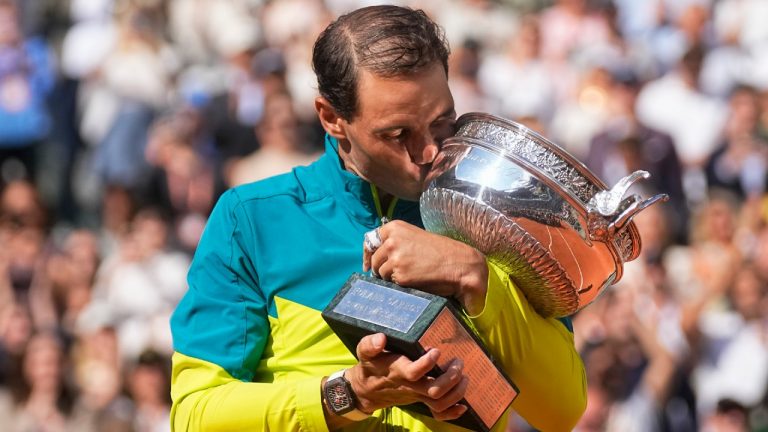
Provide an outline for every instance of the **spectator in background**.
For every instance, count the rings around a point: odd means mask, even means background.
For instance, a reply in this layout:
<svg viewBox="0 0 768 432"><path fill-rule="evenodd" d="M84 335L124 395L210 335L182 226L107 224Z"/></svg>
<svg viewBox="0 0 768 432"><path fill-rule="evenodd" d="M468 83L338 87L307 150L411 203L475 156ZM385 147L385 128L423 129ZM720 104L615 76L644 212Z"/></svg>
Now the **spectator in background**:
<svg viewBox="0 0 768 432"><path fill-rule="evenodd" d="M75 328L77 339L71 351L71 367L73 380L79 391L73 410L73 429L79 432L99 432L103 431L126 432L134 431L133 425L134 415L133 405L129 397L123 394L123 361L120 355L115 329L110 324L111 317L92 314L81 316Z"/></svg>
<svg viewBox="0 0 768 432"><path fill-rule="evenodd" d="M247 0L232 0L224 2L216 0L173 0L168 3L168 16L167 29L173 44L178 50L184 64L199 67L217 76L221 71L222 60L244 47L252 47L259 40L261 31L261 22L256 18L254 2ZM226 89L227 83L222 80L213 93Z"/></svg>
<svg viewBox="0 0 768 432"><path fill-rule="evenodd" d="M558 105L548 129L551 137L581 161L588 155L591 138L604 128L610 114L611 82L610 72L601 66L593 66L584 71L578 84L574 89L573 97Z"/></svg>
<svg viewBox="0 0 768 432"><path fill-rule="evenodd" d="M322 139L324 132L318 122L313 108L317 90L314 73L307 59L311 57L315 36L319 34L332 17L326 5L333 2L318 0L285 0L277 2L268 2L263 8L261 18L264 28L264 35L268 45L282 52L286 67L284 76L287 89L292 97L296 114L302 123L315 125L318 132L315 137L320 141L314 141L309 145L314 146L313 151L323 151L322 147L317 145Z"/></svg>
<svg viewBox="0 0 768 432"><path fill-rule="evenodd" d="M236 21L232 24L227 24L225 43L219 43L219 49L224 60L227 87L223 92L213 95L205 107L204 111L218 157L216 167L217 175L223 179L223 169L228 159L245 156L259 147L259 143L253 131L265 113L265 104L266 90L256 70L262 64L254 64L254 54L256 50L257 36L246 22ZM219 187L218 193L223 192L223 188Z"/></svg>
<svg viewBox="0 0 768 432"><path fill-rule="evenodd" d="M149 202L161 208L170 210L170 216L175 219L188 213L207 214L212 207L215 198L214 181L214 164L208 147L209 139L204 129L203 113L191 107L181 109L160 119L155 122L149 135L149 140L145 155L148 162L156 168L153 174L153 191L155 196Z"/></svg>
<svg viewBox="0 0 768 432"><path fill-rule="evenodd" d="M738 71L734 71L742 78L738 81L760 88L768 87L768 47L768 32L764 24L768 18L768 4L760 0L723 0L715 2L714 7L713 27L722 35L727 35L734 45L737 44L740 55L735 65L742 68Z"/></svg>
<svg viewBox="0 0 768 432"><path fill-rule="evenodd" d="M768 144L758 137L758 120L760 116L757 91L749 87L743 86L735 89L730 98L729 117L725 126L724 137L724 143L713 152L706 164L705 170L708 188L723 188L737 195L742 199L759 197L765 191L768 184Z"/></svg>
<svg viewBox="0 0 768 432"><path fill-rule="evenodd" d="M97 273L93 291L93 300L82 314L106 314L112 318L116 330L119 351L125 360L136 359L145 349L152 349L168 355L171 347L168 320L174 306L186 290L185 278L189 262L187 254L169 249L170 224L159 212L147 209L138 212L132 221L128 235L121 239L116 250L105 258Z"/></svg>
<svg viewBox="0 0 768 432"><path fill-rule="evenodd" d="M679 1L662 0L663 8L661 12L664 18L661 25L653 32L650 39L651 51L661 72L665 73L673 69L692 48L700 45L708 47L711 42L711 36L708 32L709 6L710 0L685 0Z"/></svg>
<svg viewBox="0 0 768 432"><path fill-rule="evenodd" d="M73 335L78 317L91 300L91 289L100 260L100 251L97 236L88 230L77 230L68 234L59 248L49 256L45 265L47 285L45 295L49 298L51 303L54 323L58 323L66 334Z"/></svg>
<svg viewBox="0 0 768 432"><path fill-rule="evenodd" d="M148 131L157 112L167 104L171 82L177 66L177 61L171 49L162 38L160 11L150 6L138 6L128 1L119 16L118 36L115 49L100 68L100 73L103 83L113 96L116 109L98 146L94 166L104 184L118 184L135 191L145 191L149 168L144 157Z"/></svg>
<svg viewBox="0 0 768 432"><path fill-rule="evenodd" d="M667 269L668 282L677 292L678 297L685 307L695 309L722 297L722 292L738 269L743 259L743 252L739 244L735 243L738 216L740 209L733 196L724 192L712 193L707 201L692 214L688 246L675 246L668 249L663 257L664 265ZM695 324L683 317L682 326L688 333Z"/></svg>
<svg viewBox="0 0 768 432"><path fill-rule="evenodd" d="M233 161L228 173L228 183L230 187L252 182L290 171L293 167L307 165L317 158L318 154L308 154L301 149L301 143L307 139L301 132L298 120L294 112L292 98L285 92L271 94L267 99L265 105L265 115L256 128L256 132L259 142L263 143L261 148L247 156Z"/></svg>
<svg viewBox="0 0 768 432"><path fill-rule="evenodd" d="M637 106L637 116L640 121L652 128L671 136L683 166L683 183L687 198L696 204L700 202L706 197L706 182L703 172L703 167L708 157L716 147L721 137L727 114L726 106L720 101L704 94L699 90L699 75L705 50L701 45L695 45L686 52L676 69L645 85L638 95Z"/></svg>
<svg viewBox="0 0 768 432"><path fill-rule="evenodd" d="M39 194L33 183L27 180L16 180L6 185L0 192L0 223L2 223L3 227L11 230L22 227L28 227L42 230L48 227L50 221Z"/></svg>
<svg viewBox="0 0 768 432"><path fill-rule="evenodd" d="M768 285L768 229L765 225L765 215L762 216L763 225L754 231L753 248L749 256L752 264L762 283Z"/></svg>
<svg viewBox="0 0 768 432"><path fill-rule="evenodd" d="M449 85L452 92L457 113L478 112L492 112L496 111L492 102L488 101L485 97L478 79L479 69L482 62L480 57L483 48L479 41L467 38L459 47L455 48L449 61Z"/></svg>
<svg viewBox="0 0 768 432"><path fill-rule="evenodd" d="M7 182L15 179L24 178L35 179L35 152L40 143L46 138L50 125L50 119L45 100L53 87L54 81L52 60L45 41L40 38L25 39L21 31L17 7L12 0L1 0L0 5L0 182Z"/></svg>
<svg viewBox="0 0 768 432"><path fill-rule="evenodd" d="M153 167L150 203L168 211L172 230L172 235L183 249L192 252L195 248L202 232L206 216L210 211L217 196L217 172L224 161L218 160L211 146L211 139L206 130L202 112L194 107L185 107L156 121L151 130L146 151L146 159Z"/></svg>
<svg viewBox="0 0 768 432"><path fill-rule="evenodd" d="M108 256L117 249L120 242L129 232L131 222L138 208L138 203L132 192L123 186L115 185L107 185L104 189L101 199L101 208L100 223L98 235L101 252L101 256Z"/></svg>
<svg viewBox="0 0 768 432"><path fill-rule="evenodd" d="M697 324L693 329L699 355L692 376L694 385L697 392L699 412L704 415L715 410L718 402L725 398L732 399L746 406L755 406L763 399L768 383L768 345L765 338L767 329L764 319L766 300L766 291L765 286L750 265L741 265L733 277L723 288L719 297L710 298L704 308L699 309Z"/></svg>
<svg viewBox="0 0 768 432"><path fill-rule="evenodd" d="M522 18L515 36L507 42L503 53L489 55L479 66L478 77L479 83L483 91L492 102L493 106L498 108L498 114L515 119L526 117L536 118L542 121L548 121L553 113L555 98L555 82L549 68L542 59L539 22L536 15Z"/></svg>
<svg viewBox="0 0 768 432"><path fill-rule="evenodd" d="M15 395L15 403L13 415L7 424L9 432L25 432L42 430L48 432L68 431L69 417L72 404L72 395L65 382L65 351L61 341L53 333L40 333L33 336L26 347L22 364L22 376Z"/></svg>
<svg viewBox="0 0 768 432"><path fill-rule="evenodd" d="M0 252L0 279L10 287L10 297L12 301L30 309L36 327L48 324L54 324L51 319L49 298L44 293L45 278L44 265L48 240L48 218L37 191L30 182L19 180L11 183L5 187L0 195L0 237L2 237L4 246Z"/></svg>
<svg viewBox="0 0 768 432"><path fill-rule="evenodd" d="M759 93L759 98L760 114L757 127L758 131L758 137L759 135L763 141L768 141L768 87Z"/></svg>
<svg viewBox="0 0 768 432"><path fill-rule="evenodd" d="M129 393L132 397L135 404L135 411L133 425L135 431L157 432L166 431L170 422L170 395L167 390L170 385L170 363L162 356L152 351L144 351L128 372L126 385Z"/></svg>
<svg viewBox="0 0 768 432"><path fill-rule="evenodd" d="M11 405L10 397L12 396L8 390L13 386L18 384L18 378L21 374L23 353L34 331L32 320L27 308L21 306L17 303L11 301L5 296L0 304L0 400L0 405L6 403L5 408L9 409ZM0 406L0 415L4 408ZM7 415L0 418L8 418Z"/></svg>
<svg viewBox="0 0 768 432"><path fill-rule="evenodd" d="M598 322L603 328L592 329L593 336L582 355L588 372L587 380L591 389L588 403L607 404L607 408L594 407L588 411L596 417L588 416L583 420L590 426L584 430L600 430L630 432L648 432L661 431L663 408L668 395L675 367L674 357L658 340L654 323L642 320L643 311L637 309L636 287L623 286L621 290L608 291L599 304L598 314L602 315ZM580 325L577 318L574 325Z"/></svg>
<svg viewBox="0 0 768 432"><path fill-rule="evenodd" d="M701 86L705 92L723 99L730 95L739 83L748 83L752 72L752 62L750 54L746 47L740 44L740 36L745 19L737 9L749 2L738 0L734 2L727 0L717 2L713 9L712 26L717 44L706 54L701 73Z"/></svg>
<svg viewBox="0 0 768 432"><path fill-rule="evenodd" d="M723 399L718 402L716 410L706 418L702 428L702 432L746 432L750 430L749 426L748 409L740 403L730 399Z"/></svg>
<svg viewBox="0 0 768 432"><path fill-rule="evenodd" d="M564 69L569 62L579 61L579 55L587 55L589 50L600 49L601 45L608 44L610 39L610 29L604 15L591 11L587 0L557 0L554 5L541 12L541 46L543 58L547 61L557 64L559 69Z"/></svg>
<svg viewBox="0 0 768 432"><path fill-rule="evenodd" d="M94 79L96 71L113 48L116 36L116 26L112 19L112 0L71 0L66 2L24 2L24 4L36 4L39 13L38 21L46 23L43 30L58 53L58 79L50 100L52 127L41 158L46 167L46 175L38 178L40 190L56 213L59 220L77 224L83 212L76 200L74 184L75 167L87 152L80 128L81 112L80 108L89 90L89 81Z"/></svg>

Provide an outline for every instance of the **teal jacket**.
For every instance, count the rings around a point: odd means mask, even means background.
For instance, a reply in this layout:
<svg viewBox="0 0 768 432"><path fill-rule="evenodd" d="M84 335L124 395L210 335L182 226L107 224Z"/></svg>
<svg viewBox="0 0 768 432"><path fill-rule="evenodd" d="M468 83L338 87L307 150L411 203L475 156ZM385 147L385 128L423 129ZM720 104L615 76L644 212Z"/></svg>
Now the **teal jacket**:
<svg viewBox="0 0 768 432"><path fill-rule="evenodd" d="M362 240L365 232L378 226L383 212L377 205L376 188L341 167L336 141L326 137L326 154L310 166L295 168L292 172L226 191L212 212L188 274L189 289L171 318L174 347L172 390L172 423L174 430L326 430L320 395L320 380L325 376L357 362L319 315L351 274L362 270ZM532 423L545 430L568 430L584 409L584 371L579 357L573 347L573 335L560 321L538 317L506 275L490 264L489 286L485 311L472 319L481 336L522 391L512 406ZM348 430L378 430L388 425L398 425L413 431L462 429L395 408L375 413L371 419L354 425ZM418 203L395 199L387 216L421 226ZM561 413L554 421L551 412Z"/></svg>

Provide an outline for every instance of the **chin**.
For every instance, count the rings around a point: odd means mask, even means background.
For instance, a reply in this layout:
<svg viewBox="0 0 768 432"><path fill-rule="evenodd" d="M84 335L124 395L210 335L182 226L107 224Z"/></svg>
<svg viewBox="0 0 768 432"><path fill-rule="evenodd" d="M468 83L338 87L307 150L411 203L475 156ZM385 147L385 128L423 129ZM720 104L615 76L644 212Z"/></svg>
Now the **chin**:
<svg viewBox="0 0 768 432"><path fill-rule="evenodd" d="M427 183L420 180L411 179L408 181L404 181L400 183L400 187L393 187L390 194L404 200L413 201L419 201L420 197L427 185Z"/></svg>
<svg viewBox="0 0 768 432"><path fill-rule="evenodd" d="M400 197L402 199L410 201L419 201L420 196L423 192L423 188L422 187L418 187L404 192Z"/></svg>

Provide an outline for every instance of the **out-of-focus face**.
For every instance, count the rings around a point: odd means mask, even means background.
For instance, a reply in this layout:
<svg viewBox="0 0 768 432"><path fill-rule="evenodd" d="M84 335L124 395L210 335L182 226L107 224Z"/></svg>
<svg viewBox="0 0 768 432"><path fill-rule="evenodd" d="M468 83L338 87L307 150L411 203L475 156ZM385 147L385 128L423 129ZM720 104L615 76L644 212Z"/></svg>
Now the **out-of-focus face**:
<svg viewBox="0 0 768 432"><path fill-rule="evenodd" d="M761 314L761 308L764 298L761 282L758 276L753 270L745 268L737 273L735 281L731 289L731 295L734 306L737 312L741 314L743 318L749 320L759 318Z"/></svg>
<svg viewBox="0 0 768 432"><path fill-rule="evenodd" d="M167 392L165 379L161 371L155 367L142 365L137 367L131 374L128 386L132 395L137 402L142 403L155 403L162 400L162 395Z"/></svg>
<svg viewBox="0 0 768 432"><path fill-rule="evenodd" d="M0 46L12 45L19 42L20 38L20 31L18 23L17 13L14 6L2 5L0 8Z"/></svg>
<svg viewBox="0 0 768 432"><path fill-rule="evenodd" d="M61 375L61 371L62 351L56 340L50 336L44 335L39 335L32 338L27 348L24 363L24 374L30 386L39 390L49 392L54 392L58 391Z"/></svg>
<svg viewBox="0 0 768 432"><path fill-rule="evenodd" d="M427 175L444 139L453 135L456 116L453 99L449 89L446 74L441 64L437 63L416 74L393 77L381 77L361 69L358 81L358 113L350 122L339 118L340 133L332 135L339 139L339 153L347 169L392 195L409 200L417 200L424 188Z"/></svg>

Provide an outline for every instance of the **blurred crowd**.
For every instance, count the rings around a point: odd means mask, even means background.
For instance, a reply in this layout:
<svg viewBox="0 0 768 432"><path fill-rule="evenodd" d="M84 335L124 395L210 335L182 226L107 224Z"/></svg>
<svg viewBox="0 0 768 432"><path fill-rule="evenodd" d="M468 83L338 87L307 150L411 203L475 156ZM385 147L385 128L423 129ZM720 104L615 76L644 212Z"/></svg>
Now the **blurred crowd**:
<svg viewBox="0 0 768 432"><path fill-rule="evenodd" d="M361 0L0 0L0 429L4 431L169 431L170 313L186 289L185 273L210 210L223 190L310 163L322 150L323 133L312 110L317 87L310 64L312 43L322 27L344 11L374 3ZM621 282L574 317L575 337L587 369L589 405L577 431L768 431L768 24L768 0L416 0L398 3L425 9L445 30L452 49L450 81L458 113L482 111L517 120L562 145L610 185L634 170L647 169L653 178L634 189L643 195L665 191L672 198L667 204L651 207L635 218L643 240L642 257L627 265ZM528 431L523 419L512 418L508 431Z"/></svg>

